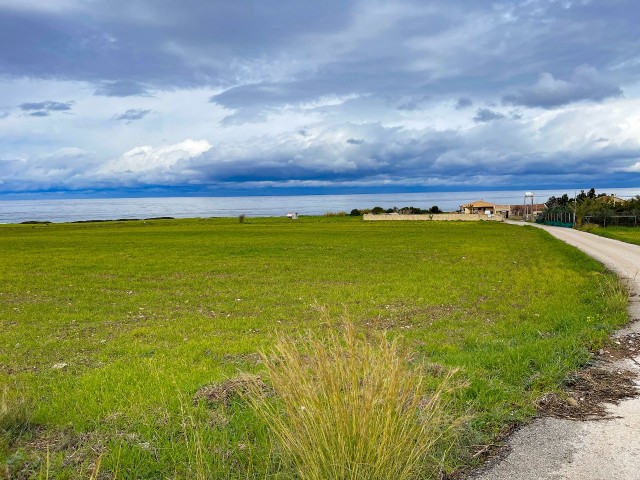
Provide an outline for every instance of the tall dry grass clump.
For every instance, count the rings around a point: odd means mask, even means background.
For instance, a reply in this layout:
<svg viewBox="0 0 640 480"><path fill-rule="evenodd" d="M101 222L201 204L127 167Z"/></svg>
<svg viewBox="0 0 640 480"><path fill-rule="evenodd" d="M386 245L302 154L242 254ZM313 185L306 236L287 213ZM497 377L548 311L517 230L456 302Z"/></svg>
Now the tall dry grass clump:
<svg viewBox="0 0 640 480"><path fill-rule="evenodd" d="M353 324L346 323L342 333L332 333L323 338L312 334L296 339L279 338L272 355L262 355L267 372L276 394L275 398L267 398L257 388L248 396L250 403L269 426L283 454L293 462L300 477L307 480L344 479L403 479L435 477L439 471L440 459L436 458L437 444L451 425L445 406L450 383L451 372L440 377L436 387L427 388L425 381L433 379L424 366L411 364L410 357L399 348L396 340L388 340L385 334L376 335L372 341L358 335Z"/></svg>

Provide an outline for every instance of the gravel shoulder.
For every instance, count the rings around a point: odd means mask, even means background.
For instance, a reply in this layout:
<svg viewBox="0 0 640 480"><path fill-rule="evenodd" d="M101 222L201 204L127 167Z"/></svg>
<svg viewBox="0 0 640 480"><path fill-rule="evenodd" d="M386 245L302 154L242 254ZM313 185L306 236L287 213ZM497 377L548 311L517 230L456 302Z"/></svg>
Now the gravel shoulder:
<svg viewBox="0 0 640 480"><path fill-rule="evenodd" d="M508 440L503 453L472 474L467 478L486 480L611 480L639 480L640 474L640 396L606 406L607 416L603 419L579 421L547 417L541 417L514 433ZM591 256L619 275L628 286L630 293L629 314L631 322L628 326L616 333L616 338L640 334L640 269L640 246L630 244L567 228L533 225L574 246ZM635 383L640 386L640 356L623 358L601 365L615 372L630 371L636 374ZM519 222L506 222L511 224L524 225Z"/></svg>

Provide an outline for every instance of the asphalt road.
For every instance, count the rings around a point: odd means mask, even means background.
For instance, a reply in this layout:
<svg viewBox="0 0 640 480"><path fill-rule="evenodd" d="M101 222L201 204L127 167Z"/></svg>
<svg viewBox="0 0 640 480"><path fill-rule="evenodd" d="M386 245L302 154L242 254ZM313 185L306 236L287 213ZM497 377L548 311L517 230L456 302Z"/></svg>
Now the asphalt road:
<svg viewBox="0 0 640 480"><path fill-rule="evenodd" d="M611 418L603 420L578 421L550 418L539 418L509 437L505 454L472 474L468 478L489 480L640 480L640 397L624 401L616 406L612 405L607 408ZM631 320L640 320L640 246L633 245L566 228L535 225L567 243L576 247L598 260L621 277L629 287L630 295L629 315ZM631 360L623 360L611 367L635 371L640 376L640 367ZM640 331L640 322L634 321L617 335ZM506 222L521 225L521 222Z"/></svg>

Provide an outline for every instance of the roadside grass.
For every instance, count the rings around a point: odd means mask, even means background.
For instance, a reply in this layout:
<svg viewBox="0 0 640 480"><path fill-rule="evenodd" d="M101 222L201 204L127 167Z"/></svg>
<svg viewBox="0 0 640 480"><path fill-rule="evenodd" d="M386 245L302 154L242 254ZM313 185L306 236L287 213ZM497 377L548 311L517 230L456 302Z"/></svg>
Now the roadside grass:
<svg viewBox="0 0 640 480"><path fill-rule="evenodd" d="M452 379L456 371L443 371L435 376L427 364L413 362L412 355L400 348L396 339L390 341L383 332L378 332L370 338L358 334L354 325L349 320L323 336L313 332L301 337L277 339L274 354L263 354L262 358L275 395L266 395L262 383L252 382L245 395L256 412L272 430L272 435L286 459L293 463L299 478L306 480L345 479L384 479L407 480L422 477L437 478L440 472L441 454L455 438L456 421L447 408L447 397L453 394Z"/></svg>
<svg viewBox="0 0 640 480"><path fill-rule="evenodd" d="M45 470L57 478L86 478L99 467L100 474L112 478L296 478L295 471L272 441L267 424L238 396L222 403L193 398L204 387L235 377L241 371L261 374L265 369L255 352L272 349L277 336L294 338L310 330L322 335L334 329L322 316L338 319L347 311L362 332L386 331L420 359L444 369L456 369L464 384L451 403L452 415L469 418L444 461L445 472L473 463L473 453L501 432L535 414L535 401L545 392L556 389L569 373L590 359L589 351L606 342L609 333L626 321L626 294L600 264L539 230L492 223L367 222L351 217L302 217L296 221L272 218L169 220L47 225L1 225L0 232L0 463L13 478L30 478Z"/></svg>
<svg viewBox="0 0 640 480"><path fill-rule="evenodd" d="M640 245L640 228L636 227L605 227L593 226L585 231L605 237L610 238L637 245Z"/></svg>

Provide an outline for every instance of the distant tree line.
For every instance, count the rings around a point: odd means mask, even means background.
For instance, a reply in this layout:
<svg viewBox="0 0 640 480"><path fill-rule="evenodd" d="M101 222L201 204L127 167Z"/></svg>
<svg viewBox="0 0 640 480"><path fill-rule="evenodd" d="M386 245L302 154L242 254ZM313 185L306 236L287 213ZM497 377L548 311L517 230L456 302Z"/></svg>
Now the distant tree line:
<svg viewBox="0 0 640 480"><path fill-rule="evenodd" d="M370 209L353 209L350 213L351 216L358 216L371 213L372 214L396 213L401 214L434 214L445 213L436 205L435 205L428 209L421 209L417 207L410 206L401 208L395 207L387 209L377 206Z"/></svg>
<svg viewBox="0 0 640 480"><path fill-rule="evenodd" d="M627 200L603 193L598 193L592 188L586 192L582 190L572 199L566 193L560 197L551 196L545 203L545 208L541 216L541 221L547 221L553 219L565 219L570 217L575 219L575 224L579 226L587 224L595 224L603 226L611 225L632 226L637 226L640 219L640 195Z"/></svg>

